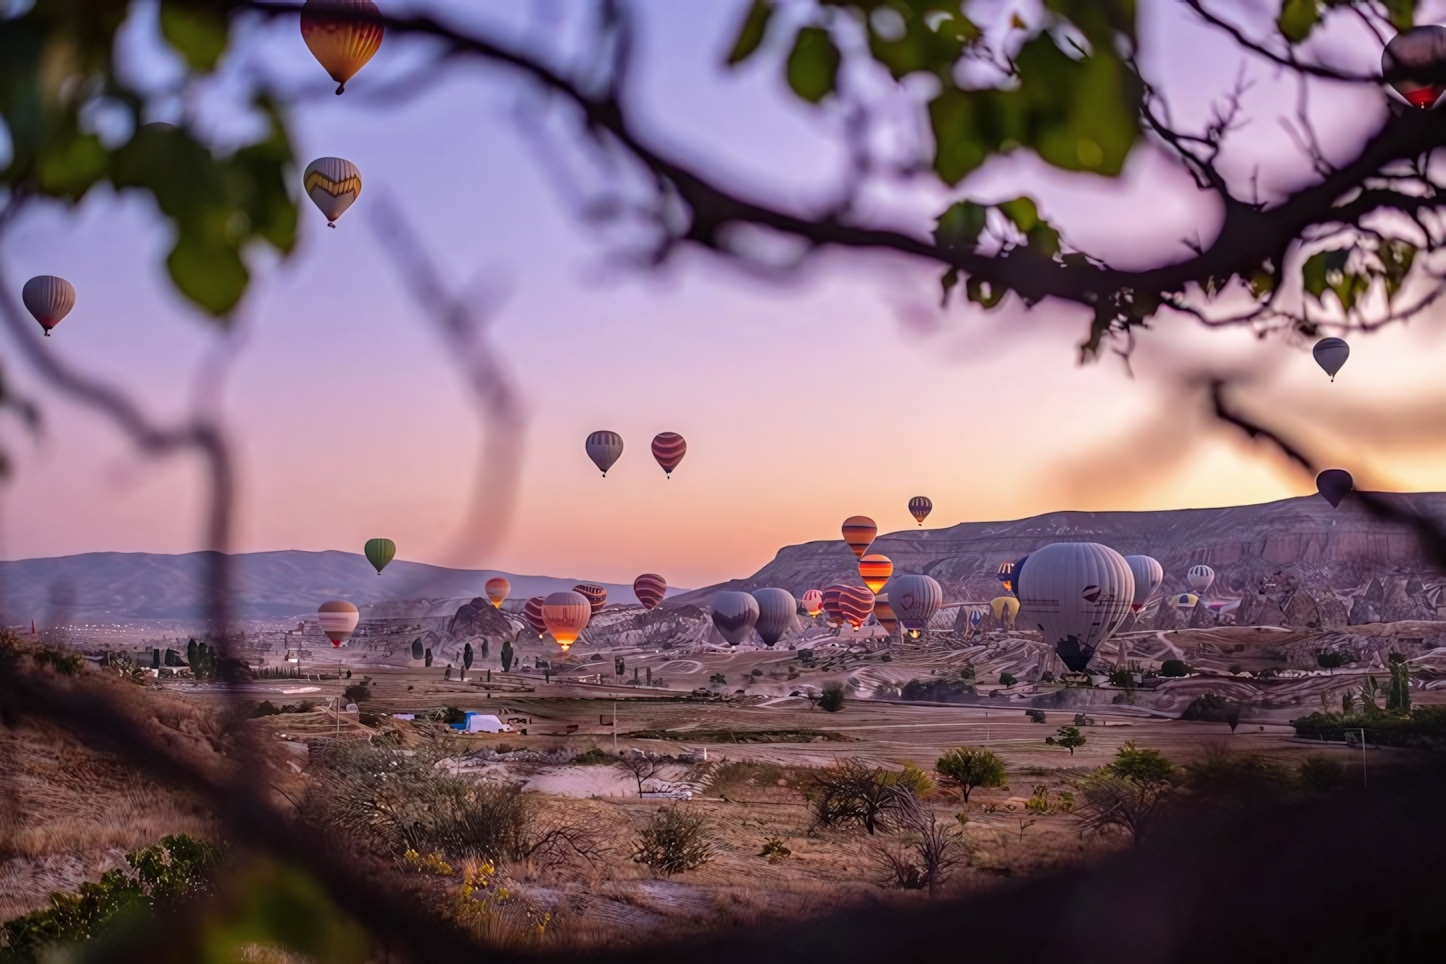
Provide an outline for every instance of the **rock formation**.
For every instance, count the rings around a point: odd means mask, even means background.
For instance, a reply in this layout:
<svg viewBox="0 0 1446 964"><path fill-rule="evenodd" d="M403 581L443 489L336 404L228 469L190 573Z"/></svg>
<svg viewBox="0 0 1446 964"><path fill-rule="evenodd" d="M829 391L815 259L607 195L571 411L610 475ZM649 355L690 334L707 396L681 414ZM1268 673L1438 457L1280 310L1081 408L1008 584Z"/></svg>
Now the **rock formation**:
<svg viewBox="0 0 1446 964"><path fill-rule="evenodd" d="M503 640L516 640L516 627L485 599L478 596L458 609L448 625L448 635L454 638L461 639L476 637Z"/></svg>

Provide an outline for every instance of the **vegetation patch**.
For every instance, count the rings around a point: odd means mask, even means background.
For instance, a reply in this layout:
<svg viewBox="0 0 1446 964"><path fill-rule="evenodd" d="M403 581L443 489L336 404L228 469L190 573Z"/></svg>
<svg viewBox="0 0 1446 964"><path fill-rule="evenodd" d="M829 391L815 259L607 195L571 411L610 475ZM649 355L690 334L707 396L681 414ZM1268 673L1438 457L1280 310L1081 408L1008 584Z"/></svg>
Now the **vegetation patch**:
<svg viewBox="0 0 1446 964"><path fill-rule="evenodd" d="M852 742L853 738L834 731L801 728L800 729L756 730L703 729L679 731L659 729L648 729L624 734L626 738L682 741L692 743L725 743L748 744L839 742Z"/></svg>

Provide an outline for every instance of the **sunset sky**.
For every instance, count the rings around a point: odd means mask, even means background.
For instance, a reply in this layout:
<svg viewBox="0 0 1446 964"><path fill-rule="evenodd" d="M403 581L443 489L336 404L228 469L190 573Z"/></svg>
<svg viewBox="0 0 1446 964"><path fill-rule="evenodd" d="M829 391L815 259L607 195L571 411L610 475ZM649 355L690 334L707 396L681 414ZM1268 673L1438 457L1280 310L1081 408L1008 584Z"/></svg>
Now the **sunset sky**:
<svg viewBox="0 0 1446 964"><path fill-rule="evenodd" d="M1385 489L1444 489L1440 311L1374 335L1350 337L1354 353L1335 385L1311 361L1308 345L1164 317L1140 340L1130 374L1117 357L1076 364L1085 315L1056 306L938 310L937 270L882 256L828 255L790 284L755 279L696 251L655 272L619 264L619 247L582 221L515 116L537 108L500 72L452 66L426 94L394 104L368 103L365 93L417 60L413 48L390 40L344 96L309 99L294 111L300 161L336 154L361 167L365 193L333 232L307 201L298 253L283 265L258 260L222 405L242 463L236 550L359 549L373 535L395 538L401 559L623 582L651 570L684 587L752 573L785 544L836 537L844 516L870 514L885 532L913 525L905 506L918 493L934 499L933 526L1073 509L1155 509L1264 501L1314 492L1312 481L1208 422L1176 389L1184 375L1210 366L1253 366L1240 404L1274 419L1332 462ZM4 243L10 281L53 272L75 283L79 303L44 348L135 393L155 415L184 413L213 330L171 290L162 265L169 240L149 202L96 190L77 210L33 212ZM784 204L828 197L841 169L837 119L784 95L774 55L736 74L720 68L742 1L646 0L634 98L651 132L716 175ZM148 464L103 420L54 395L6 349L6 376L42 406L47 426L37 441L7 417L0 436L16 467L0 498L0 557L14 559L102 550L178 552L200 548L200 474L191 460ZM498 297L492 331L528 412L520 495L499 548L462 558L449 550L467 504L478 443L478 416L446 350L401 283L367 209L386 198L401 206L456 291L480 279ZM995 162L952 193L909 185L870 193L877 218L920 231L953 196L996 200L1031 192L1077 245L1131 262L1183 249L1182 237L1210 237L1215 213L1157 150L1139 147L1122 181L1051 175L1029 156ZM1198 119L1234 82L1242 57L1224 41L1165 4L1140 4L1148 73L1160 81L1183 123ZM1240 172L1260 164L1263 194L1305 168L1277 119L1295 112L1294 88L1251 63L1250 122L1228 163ZM1328 150L1345 151L1386 109L1380 91L1315 88L1310 109ZM291 22L264 30L243 48L235 70L254 64L302 84L324 81ZM604 480L582 453L586 434L605 427L625 436L626 454ZM670 482L647 453L652 435L680 431L690 451ZM537 27L511 2L496 22L518 39ZM1358 37L1342 34L1321 42L1357 45L1363 69L1380 53Z"/></svg>

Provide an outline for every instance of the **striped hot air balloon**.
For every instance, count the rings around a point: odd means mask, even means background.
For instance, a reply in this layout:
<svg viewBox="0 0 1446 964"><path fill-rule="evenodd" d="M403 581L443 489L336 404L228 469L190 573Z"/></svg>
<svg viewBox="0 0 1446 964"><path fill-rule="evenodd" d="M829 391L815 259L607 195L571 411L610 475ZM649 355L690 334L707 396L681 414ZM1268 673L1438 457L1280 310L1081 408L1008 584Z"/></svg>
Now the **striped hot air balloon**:
<svg viewBox="0 0 1446 964"><path fill-rule="evenodd" d="M667 584L662 576L650 573L641 575L636 579L633 585L635 595L646 610L652 610L662 601L666 594Z"/></svg>
<svg viewBox="0 0 1446 964"><path fill-rule="evenodd" d="M351 161L334 157L322 157L311 162L306 168L303 175L303 190L328 220L328 226L335 228L335 223L358 199L362 190L362 178L359 169Z"/></svg>
<svg viewBox="0 0 1446 964"><path fill-rule="evenodd" d="M862 516L854 516L845 520L842 526L842 534L845 542L858 558L862 558L873 541L877 533L877 527L873 520Z"/></svg>
<svg viewBox="0 0 1446 964"><path fill-rule="evenodd" d="M364 555L380 577L383 570L396 555L396 546L393 540L385 538L375 538L367 541L364 546Z"/></svg>
<svg viewBox="0 0 1446 964"><path fill-rule="evenodd" d="M1162 565L1152 557L1145 555L1133 555L1125 557L1135 581L1135 589L1131 605L1132 612L1139 613L1156 590L1161 586L1164 576Z"/></svg>
<svg viewBox="0 0 1446 964"><path fill-rule="evenodd" d="M582 595L589 601L591 608L591 613L595 614L604 608L607 598L607 590L603 587L592 584L579 584L573 587L573 591Z"/></svg>
<svg viewBox="0 0 1446 964"><path fill-rule="evenodd" d="M855 630L859 629L873 611L875 600L874 592L865 586L841 586L838 605L840 614Z"/></svg>
<svg viewBox="0 0 1446 964"><path fill-rule="evenodd" d="M832 585L825 588L822 592L822 610L826 614L828 623L835 626L841 625L843 621L840 605L841 594L843 585Z"/></svg>
<svg viewBox="0 0 1446 964"><path fill-rule="evenodd" d="M1013 577L1014 561L1006 560L999 565L997 575L998 580L1005 592L1011 592L1013 587Z"/></svg>
<svg viewBox="0 0 1446 964"><path fill-rule="evenodd" d="M730 646L735 646L744 641L756 625L760 612L757 600L749 593L737 591L723 591L715 594L712 605L712 620Z"/></svg>
<svg viewBox="0 0 1446 964"><path fill-rule="evenodd" d="M915 637L928 626L929 621L939 610L943 601L943 591L939 583L930 576L915 574L902 574L891 579L888 585L891 605L901 624Z"/></svg>
<svg viewBox="0 0 1446 964"><path fill-rule="evenodd" d="M657 462L664 470L668 478L681 461L686 453L687 447L685 439L679 434L671 432L664 432L659 434L652 440L651 447L652 453Z"/></svg>
<svg viewBox="0 0 1446 964"><path fill-rule="evenodd" d="M332 643L334 648L338 648L350 638L359 623L359 610L353 603L341 600L333 600L322 603L318 610L318 623L322 631Z"/></svg>
<svg viewBox="0 0 1446 964"><path fill-rule="evenodd" d="M538 634L539 638L546 632L546 623L543 617L543 608L546 599L542 596L535 596L528 599L523 610L523 615L530 627Z"/></svg>
<svg viewBox="0 0 1446 964"><path fill-rule="evenodd" d="M824 597L822 592L816 589L812 589L805 592L801 599L801 603L804 609L810 616L815 617L824 611L823 606Z"/></svg>
<svg viewBox="0 0 1446 964"><path fill-rule="evenodd" d="M908 505L909 512L921 526L932 510L932 502L928 497L922 496L916 496L911 499Z"/></svg>
<svg viewBox="0 0 1446 964"><path fill-rule="evenodd" d="M860 559L858 566L860 576L871 591L876 593L882 590L892 574L894 569L893 563L888 557L881 554L867 554Z"/></svg>
<svg viewBox="0 0 1446 964"><path fill-rule="evenodd" d="M758 615L755 628L766 647L772 647L790 629L794 627L797 610L797 602L792 594L782 589L772 587L755 590L752 594L758 606Z"/></svg>
<svg viewBox="0 0 1446 964"><path fill-rule="evenodd" d="M593 611L589 598L576 591L562 591L549 594L544 601L542 609L543 619L547 630L565 653L586 627Z"/></svg>
<svg viewBox="0 0 1446 964"><path fill-rule="evenodd" d="M1187 572L1187 581L1193 591L1203 594L1208 591L1215 579L1215 571L1207 565L1200 564L1193 567Z"/></svg>
<svg viewBox="0 0 1446 964"><path fill-rule="evenodd" d="M590 433L585 442L585 450L587 455L601 471L604 478L607 472L622 454L624 446L622 436L615 432L601 430Z"/></svg>
<svg viewBox="0 0 1446 964"><path fill-rule="evenodd" d="M895 633L898 625L898 619L889 602L889 595L886 591L876 594L874 604L874 616L881 626L885 629L887 634L891 636Z"/></svg>
<svg viewBox="0 0 1446 964"><path fill-rule="evenodd" d="M300 15L300 29L305 44L319 63L338 84L336 95L344 93L346 82L365 66L378 50L384 37L383 24L354 18L363 17L380 18L381 14L373 0L306 0Z"/></svg>
<svg viewBox="0 0 1446 964"><path fill-rule="evenodd" d="M504 577L498 576L487 580L484 586L484 591L489 602L496 608L500 609L510 592L510 581Z"/></svg>
<svg viewBox="0 0 1446 964"><path fill-rule="evenodd" d="M63 320L73 308L76 300L75 288L65 279L54 276L43 275L30 278L22 288L22 301L27 309L41 326L47 338L52 330Z"/></svg>

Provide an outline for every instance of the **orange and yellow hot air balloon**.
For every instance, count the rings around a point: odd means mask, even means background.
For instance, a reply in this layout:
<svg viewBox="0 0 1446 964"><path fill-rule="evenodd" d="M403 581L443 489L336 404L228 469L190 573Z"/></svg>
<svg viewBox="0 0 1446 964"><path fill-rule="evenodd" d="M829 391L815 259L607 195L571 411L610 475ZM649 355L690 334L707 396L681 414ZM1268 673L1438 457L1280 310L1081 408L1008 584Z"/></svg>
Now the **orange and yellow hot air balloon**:
<svg viewBox="0 0 1446 964"><path fill-rule="evenodd" d="M878 593L888 581L894 570L893 562L887 557L881 554L868 554L861 558L858 565L860 577L872 592Z"/></svg>
<svg viewBox="0 0 1446 964"><path fill-rule="evenodd" d="M854 516L845 520L842 526L842 533L844 540L857 557L862 558L873 541L877 533L877 526L872 519L861 516Z"/></svg>
<svg viewBox="0 0 1446 964"><path fill-rule="evenodd" d="M484 590L489 601L495 608L500 608L510 592L510 581L504 577L499 576L488 579L484 585Z"/></svg>
<svg viewBox="0 0 1446 964"><path fill-rule="evenodd" d="M551 592L544 601L542 614L547 630L565 653L575 641L590 621L592 607L586 596L574 591Z"/></svg>
<svg viewBox="0 0 1446 964"><path fill-rule="evenodd" d="M384 27L380 22L381 12L373 0L306 0L300 13L300 29L305 44L319 63L338 84L336 95L344 93L346 83L368 63L378 50L384 37Z"/></svg>

